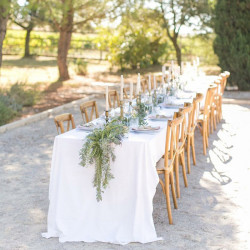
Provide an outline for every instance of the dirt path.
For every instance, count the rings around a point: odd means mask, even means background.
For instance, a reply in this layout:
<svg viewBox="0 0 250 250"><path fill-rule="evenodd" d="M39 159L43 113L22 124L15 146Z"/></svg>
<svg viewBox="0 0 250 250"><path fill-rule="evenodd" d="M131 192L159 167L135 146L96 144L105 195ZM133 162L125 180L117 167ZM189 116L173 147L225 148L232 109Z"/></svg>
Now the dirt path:
<svg viewBox="0 0 250 250"><path fill-rule="evenodd" d="M191 173L188 177L189 188L181 187L181 197L178 201L179 210L173 210L174 226L169 226L164 197L159 185L154 200L154 211L153 216L158 236L162 236L164 240L145 245L134 243L124 246L120 246L101 243L70 243L60 244L57 238L45 239L41 237L41 233L46 231L46 220L48 208L48 194L51 156L54 138L56 131L52 118L48 119L19 128L0 135L0 248L5 250L22 249L42 250L47 249L101 249L232 249L250 249L250 243L250 187L249 183L250 177L250 134L249 130L250 118L250 106L225 104L223 107L224 119L215 132L209 138L210 147L207 156L203 156L201 138L198 130L196 134L197 166L193 166ZM75 114L76 125L82 121L77 107L68 110ZM102 104L99 108L100 112L104 109Z"/></svg>

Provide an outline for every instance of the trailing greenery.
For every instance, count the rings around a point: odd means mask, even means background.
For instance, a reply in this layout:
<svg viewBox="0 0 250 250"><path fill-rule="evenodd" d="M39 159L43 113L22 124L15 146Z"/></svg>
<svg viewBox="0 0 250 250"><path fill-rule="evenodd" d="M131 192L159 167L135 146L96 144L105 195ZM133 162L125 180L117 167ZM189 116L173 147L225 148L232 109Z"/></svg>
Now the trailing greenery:
<svg viewBox="0 0 250 250"><path fill-rule="evenodd" d="M140 102L133 108L137 111L136 112L135 116L138 117L139 121L139 125L147 125L147 121L146 123L145 118L147 116L147 112L148 108L144 103Z"/></svg>
<svg viewBox="0 0 250 250"><path fill-rule="evenodd" d="M96 198L98 202L102 200L102 196L103 190L107 188L110 180L114 178L113 174L111 172L110 163L115 160L116 157L114 153L115 147L116 145L120 145L125 133L129 130L117 120L112 120L112 121L104 125L104 128L96 129L91 133L87 136L83 146L80 152L80 156L81 160L80 164L84 167L94 164L95 166L95 173L93 183L96 190Z"/></svg>
<svg viewBox="0 0 250 250"><path fill-rule="evenodd" d="M219 65L223 71L230 71L231 74L229 80L230 83L238 86L239 90L250 90L250 30L249 19L250 7L249 0L235 1L237 0L218 0L215 9L215 32L217 36L214 42L214 49L219 58Z"/></svg>

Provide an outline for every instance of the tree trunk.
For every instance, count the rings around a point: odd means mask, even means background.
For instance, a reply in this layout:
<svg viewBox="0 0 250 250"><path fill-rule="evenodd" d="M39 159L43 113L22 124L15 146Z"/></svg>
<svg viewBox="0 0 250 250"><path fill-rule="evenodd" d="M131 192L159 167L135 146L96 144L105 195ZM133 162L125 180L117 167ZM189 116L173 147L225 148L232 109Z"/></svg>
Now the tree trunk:
<svg viewBox="0 0 250 250"><path fill-rule="evenodd" d="M3 43L6 33L7 24L8 18L8 13L6 13L6 9L5 8L0 6L0 67L1 69L2 61L2 49Z"/></svg>
<svg viewBox="0 0 250 250"><path fill-rule="evenodd" d="M25 44L25 50L24 57L30 57L30 35L33 28L32 26L30 29L29 27L26 31Z"/></svg>
<svg viewBox="0 0 250 250"><path fill-rule="evenodd" d="M57 60L59 72L59 80L67 80L70 78L69 75L67 62L67 58L68 52L70 45L72 33L72 31L69 31L61 29L60 32L59 40L58 45L58 55Z"/></svg>
<svg viewBox="0 0 250 250"><path fill-rule="evenodd" d="M172 42L174 46L176 54L177 62L180 67L181 67L182 57L181 49L180 48L178 44L177 38L175 39L173 39Z"/></svg>

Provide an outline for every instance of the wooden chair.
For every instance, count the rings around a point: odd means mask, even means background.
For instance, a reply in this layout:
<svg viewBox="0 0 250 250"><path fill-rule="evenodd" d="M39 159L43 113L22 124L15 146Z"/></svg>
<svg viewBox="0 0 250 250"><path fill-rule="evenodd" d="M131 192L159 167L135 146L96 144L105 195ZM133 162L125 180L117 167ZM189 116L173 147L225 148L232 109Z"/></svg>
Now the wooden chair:
<svg viewBox="0 0 250 250"><path fill-rule="evenodd" d="M94 118L94 114L96 119L97 117L98 119L99 115L96 101L87 101L89 102L82 103L80 106L80 110L82 115L83 121L87 123L93 120ZM89 111L91 107L91 112L89 115Z"/></svg>
<svg viewBox="0 0 250 250"><path fill-rule="evenodd" d="M115 90L110 90L109 93L109 97L108 99L109 103L109 107L111 108L115 108L119 106L120 106L119 95L117 91Z"/></svg>
<svg viewBox="0 0 250 250"><path fill-rule="evenodd" d="M74 120L73 115L69 113L64 113L66 114L57 115L54 119L55 124L57 129L58 135L59 133L59 127L62 134L63 133L65 132L63 123L66 122L67 122L67 131L71 130L70 129L70 123L72 127L73 130L75 128L75 124Z"/></svg>
<svg viewBox="0 0 250 250"><path fill-rule="evenodd" d="M191 125L190 130L187 134L187 156L188 172L190 168L190 149L192 149L193 166L194 165L196 165L195 145L194 140L194 133L196 128L200 110L200 104L203 98L203 94L199 93L197 93L195 98L193 100L193 110L191 120Z"/></svg>
<svg viewBox="0 0 250 250"><path fill-rule="evenodd" d="M175 162L175 166L174 171L175 169L176 188L177 198L180 198L180 193L179 174L179 162L181 163L183 175L184 183L185 187L189 186L188 185L186 173L185 160L185 125L186 127L184 113L180 112L175 112L174 117L175 118L182 117L183 115L183 120L181 124L177 127L176 132L176 142L175 142L177 146L175 150L176 155Z"/></svg>
<svg viewBox="0 0 250 250"><path fill-rule="evenodd" d="M148 90L148 82L147 78L143 77L141 80L141 89L142 93L146 93Z"/></svg>
<svg viewBox="0 0 250 250"><path fill-rule="evenodd" d="M221 74L220 74L219 78L214 82L219 85L218 97L217 106L217 120L220 121L221 121L222 117L222 97L224 93L225 87L226 89L227 80L230 75L230 72L226 71Z"/></svg>
<svg viewBox="0 0 250 250"><path fill-rule="evenodd" d="M130 87L126 87L123 89L124 95L124 99L130 100ZM134 99L136 97L135 92L136 87L134 84L133 88L132 99Z"/></svg>
<svg viewBox="0 0 250 250"><path fill-rule="evenodd" d="M203 154L206 155L206 149L208 146L208 142L209 124L209 115L212 99L213 101L213 97L217 88L216 84L215 86L210 86L208 89L205 102L204 109L200 114L197 122L198 122L201 133L203 137Z"/></svg>
<svg viewBox="0 0 250 250"><path fill-rule="evenodd" d="M187 161L188 173L189 175L191 171L190 164L190 149L191 137L190 135L192 131L192 126L191 128L193 116L193 104L189 103L184 103L184 108L181 108L180 111L184 116L184 122L183 122L185 126L184 135L184 142L186 142L187 154L188 159ZM183 146L184 148L184 145Z"/></svg>
<svg viewBox="0 0 250 250"><path fill-rule="evenodd" d="M172 196L174 204L174 208L178 209L177 208L177 202L176 198L174 180L174 176L173 172L176 160L175 161L178 150L179 144L178 142L179 134L180 127L182 123L184 118L182 114L182 116L175 118L171 121L171 120L168 121L166 137L165 149L165 153L163 157L158 161L156 166L158 175L164 175L164 182L160 177L159 179L164 195L165 193L167 209L169 221L169 224L173 224L171 209L170 198L170 194L169 185L171 185Z"/></svg>
<svg viewBox="0 0 250 250"><path fill-rule="evenodd" d="M148 92L149 88L148 87L148 75L146 76L144 76L141 81L142 92L144 93ZM153 81L152 74L151 76L151 91L152 91L154 86L152 85L154 84Z"/></svg>

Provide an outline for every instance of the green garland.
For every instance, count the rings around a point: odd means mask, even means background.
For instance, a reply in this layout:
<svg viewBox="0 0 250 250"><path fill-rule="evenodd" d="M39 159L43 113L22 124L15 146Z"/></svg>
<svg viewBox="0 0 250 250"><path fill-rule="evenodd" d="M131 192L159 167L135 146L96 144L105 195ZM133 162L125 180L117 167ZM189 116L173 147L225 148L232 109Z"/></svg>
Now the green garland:
<svg viewBox="0 0 250 250"><path fill-rule="evenodd" d="M96 198L98 202L102 200L103 189L106 189L108 185L110 180L114 178L110 166L111 160L115 162L116 155L115 157L114 150L116 145L120 145L125 134L129 130L117 120L112 120L111 122L106 124L103 129L96 129L86 137L85 142L80 152L80 156L81 160L80 165L84 167L94 164L95 166L95 173L93 183L96 190Z"/></svg>
<svg viewBox="0 0 250 250"><path fill-rule="evenodd" d="M148 108L147 107L144 103L141 102L139 103L135 106L135 110L137 111L136 117L140 118L139 119L139 125L145 125L148 123L143 119L147 116L147 112L146 112Z"/></svg>

